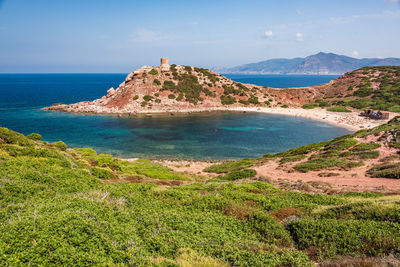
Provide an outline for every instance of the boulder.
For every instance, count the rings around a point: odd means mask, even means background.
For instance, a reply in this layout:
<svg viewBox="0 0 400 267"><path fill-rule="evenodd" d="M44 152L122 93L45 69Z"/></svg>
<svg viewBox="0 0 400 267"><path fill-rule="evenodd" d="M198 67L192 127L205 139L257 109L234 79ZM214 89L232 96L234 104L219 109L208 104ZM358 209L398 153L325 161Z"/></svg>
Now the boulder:
<svg viewBox="0 0 400 267"><path fill-rule="evenodd" d="M112 87L108 90L107 89L107 94L111 96L111 95L115 94L116 90Z"/></svg>

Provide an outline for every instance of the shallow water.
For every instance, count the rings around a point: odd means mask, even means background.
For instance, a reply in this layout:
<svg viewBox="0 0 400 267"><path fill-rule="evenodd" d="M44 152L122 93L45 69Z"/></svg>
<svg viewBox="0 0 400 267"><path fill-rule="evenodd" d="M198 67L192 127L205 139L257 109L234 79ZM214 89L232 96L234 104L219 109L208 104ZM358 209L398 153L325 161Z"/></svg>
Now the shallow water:
<svg viewBox="0 0 400 267"><path fill-rule="evenodd" d="M127 157L162 158L229 159L249 157L258 157L267 153L273 153L307 144L327 140L350 132L348 130L318 121L295 117L254 113L213 113L189 115L141 117L120 117L109 115L88 115L41 111L40 108L56 102L71 103L101 97L109 87L116 86L125 78L126 74L30 74L28 75L0 75L0 125L27 134L34 132L42 134L44 140L51 142L62 140L72 147L91 147L103 153L110 153L117 156Z"/></svg>

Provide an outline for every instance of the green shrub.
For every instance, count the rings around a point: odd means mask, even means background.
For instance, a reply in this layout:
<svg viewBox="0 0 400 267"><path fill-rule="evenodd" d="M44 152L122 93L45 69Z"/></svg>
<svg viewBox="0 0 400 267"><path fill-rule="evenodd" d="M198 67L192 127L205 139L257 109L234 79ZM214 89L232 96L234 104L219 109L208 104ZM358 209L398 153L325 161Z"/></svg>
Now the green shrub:
<svg viewBox="0 0 400 267"><path fill-rule="evenodd" d="M143 96L143 100L147 102L151 101L153 98L153 96L148 95L144 95L146 96Z"/></svg>
<svg viewBox="0 0 400 267"><path fill-rule="evenodd" d="M64 142L60 141L59 141L52 143L53 146L61 150L62 151L66 151L67 147L67 146Z"/></svg>
<svg viewBox="0 0 400 267"><path fill-rule="evenodd" d="M234 180L248 178L254 177L257 173L255 170L251 169L245 169L243 170L233 171L225 175L220 177L221 179L226 180Z"/></svg>
<svg viewBox="0 0 400 267"><path fill-rule="evenodd" d="M337 168L348 169L359 166L363 165L363 163L361 162L356 162L334 158L315 158L317 159L312 159L308 161L300 163L294 166L294 169L301 172L306 172L311 171L320 170L328 168Z"/></svg>
<svg viewBox="0 0 400 267"><path fill-rule="evenodd" d="M157 75L158 73L158 71L157 70L153 68L153 69L148 72L149 74L153 75Z"/></svg>
<svg viewBox="0 0 400 267"><path fill-rule="evenodd" d="M230 105L236 103L236 99L235 98L228 95L228 96L221 95L220 100L221 100L221 104L226 105Z"/></svg>
<svg viewBox="0 0 400 267"><path fill-rule="evenodd" d="M9 144L16 144L22 146L30 146L32 142L27 138L23 135L15 132L6 128L0 127L0 144L4 143Z"/></svg>
<svg viewBox="0 0 400 267"><path fill-rule="evenodd" d="M36 133L33 133L26 136L26 137L32 140L39 141L43 140L42 139L42 136L41 135Z"/></svg>
<svg viewBox="0 0 400 267"><path fill-rule="evenodd" d="M315 99L315 103L319 105L319 107L329 107L330 105L329 103L321 99L317 99L316 101Z"/></svg>
<svg viewBox="0 0 400 267"><path fill-rule="evenodd" d="M297 155L293 156L287 156L280 159L280 163L285 163L299 161L306 158L306 155Z"/></svg>
<svg viewBox="0 0 400 267"><path fill-rule="evenodd" d="M361 143L355 146L352 150L353 151L363 151L372 150L380 147L382 146L378 143L372 142L368 143Z"/></svg>
<svg viewBox="0 0 400 267"><path fill-rule="evenodd" d="M173 81L165 80L163 84L163 85L162 89L165 90L171 90L176 89L176 86L174 82Z"/></svg>
<svg viewBox="0 0 400 267"><path fill-rule="evenodd" d="M369 170L367 172L370 176L380 178L387 178L400 179L400 163L385 163L373 167Z"/></svg>
<svg viewBox="0 0 400 267"><path fill-rule="evenodd" d="M352 220L312 219L305 219L292 222L287 227L297 247L304 250L310 248L317 250L318 258L323 258L332 257L338 255L350 255L355 254L373 256L388 255L392 253L396 254L400 252L400 225L395 223L381 222L377 222L365 220L358 221Z"/></svg>
<svg viewBox="0 0 400 267"><path fill-rule="evenodd" d="M139 95L135 95L133 98L133 100L135 100L139 99Z"/></svg>
<svg viewBox="0 0 400 267"><path fill-rule="evenodd" d="M285 104L280 107L282 108L286 108L290 107L286 104Z"/></svg>
<svg viewBox="0 0 400 267"><path fill-rule="evenodd" d="M304 109L313 109L319 106L316 104L305 104L301 107Z"/></svg>
<svg viewBox="0 0 400 267"><path fill-rule="evenodd" d="M173 94L169 94L168 97L170 99L174 99L177 97Z"/></svg>
<svg viewBox="0 0 400 267"><path fill-rule="evenodd" d="M181 101L183 99L183 95L181 92L176 99L177 101Z"/></svg>
<svg viewBox="0 0 400 267"><path fill-rule="evenodd" d="M204 169L205 172L220 173L226 173L240 170L253 166L254 160L248 159L245 159L238 161L224 162L226 163L216 164L212 165Z"/></svg>
<svg viewBox="0 0 400 267"><path fill-rule="evenodd" d="M112 177L112 172L109 168L91 167L90 170L92 175L98 178L103 179L111 179Z"/></svg>
<svg viewBox="0 0 400 267"><path fill-rule="evenodd" d="M395 105L391 107L388 109L388 111L393 112L400 112L400 105Z"/></svg>
<svg viewBox="0 0 400 267"><path fill-rule="evenodd" d="M352 111L342 106L337 106L335 107L334 107L327 109L328 111L335 112L350 112Z"/></svg>
<svg viewBox="0 0 400 267"><path fill-rule="evenodd" d="M161 83L158 79L154 79L153 82L153 84L159 86L157 85L161 85Z"/></svg>
<svg viewBox="0 0 400 267"><path fill-rule="evenodd" d="M379 157L380 153L379 151L360 151L362 152L352 153L350 157L352 158L361 159L374 159Z"/></svg>

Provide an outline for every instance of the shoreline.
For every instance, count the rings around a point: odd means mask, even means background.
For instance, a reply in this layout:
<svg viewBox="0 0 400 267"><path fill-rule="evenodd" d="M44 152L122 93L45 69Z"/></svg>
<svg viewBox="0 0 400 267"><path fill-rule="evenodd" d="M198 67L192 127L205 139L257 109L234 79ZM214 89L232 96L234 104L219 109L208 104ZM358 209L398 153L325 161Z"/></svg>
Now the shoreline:
<svg viewBox="0 0 400 267"><path fill-rule="evenodd" d="M42 108L47 111L58 111L72 113L96 115L110 115L136 117L159 115L160 116L168 116L203 113L222 112L241 112L246 113L246 112L270 114L298 117L320 121L353 131L371 128L378 126L388 121L388 120L374 120L358 116L359 112L353 111L348 113L342 112L333 112L320 108L309 109L297 108L284 108L276 107L272 108L264 107L246 107L238 106L236 107L219 107L197 108L167 109L139 110L131 112L124 111L118 112L83 112L58 109L58 110ZM390 112L389 120L397 114Z"/></svg>

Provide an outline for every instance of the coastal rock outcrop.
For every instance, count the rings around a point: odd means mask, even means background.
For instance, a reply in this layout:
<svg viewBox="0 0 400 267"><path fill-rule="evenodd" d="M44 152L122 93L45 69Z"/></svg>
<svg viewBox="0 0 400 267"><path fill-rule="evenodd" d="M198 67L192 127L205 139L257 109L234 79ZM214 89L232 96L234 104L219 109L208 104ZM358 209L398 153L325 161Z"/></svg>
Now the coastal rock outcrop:
<svg viewBox="0 0 400 267"><path fill-rule="evenodd" d="M206 69L173 64L169 66L167 58L162 58L160 66L144 66L128 74L125 80L116 89L110 88L102 98L92 101L86 101L73 104L59 104L44 108L45 110L87 113L134 114L175 112L189 112L227 110L237 110L243 107L264 107L275 108L300 107L307 103L322 107L340 104L346 96L351 98L361 90L373 93L381 90L381 86L387 77L379 78L387 72L383 69L373 69L369 71L362 69L345 74L327 84L298 88L279 89L236 82ZM398 83L399 77L398 73L393 79ZM358 105L357 99L353 104Z"/></svg>

